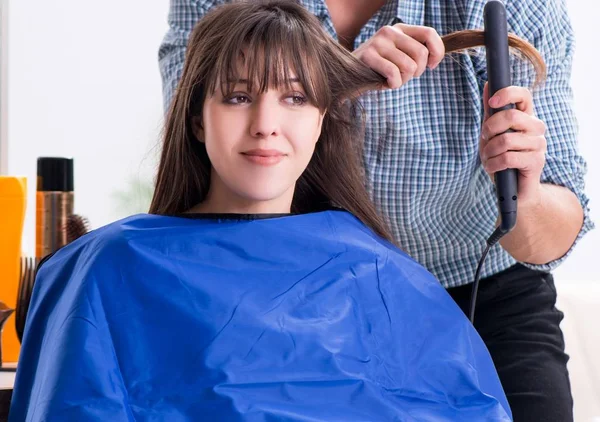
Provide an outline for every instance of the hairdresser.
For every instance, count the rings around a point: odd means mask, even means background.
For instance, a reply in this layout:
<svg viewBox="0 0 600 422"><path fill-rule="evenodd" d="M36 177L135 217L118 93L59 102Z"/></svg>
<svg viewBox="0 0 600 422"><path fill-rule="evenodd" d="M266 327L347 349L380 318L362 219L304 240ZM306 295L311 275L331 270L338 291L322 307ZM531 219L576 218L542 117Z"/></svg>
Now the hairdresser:
<svg viewBox="0 0 600 422"><path fill-rule="evenodd" d="M496 227L497 209L492 174L507 168L518 168L518 218L516 227L491 250L483 267L474 323L491 353L516 421L572 421L572 401L563 336L559 326L563 314L555 308L556 292L551 272L567 257L579 238L592 228L584 188L585 161L578 152L576 120L571 105L570 75L574 44L573 35L564 0L519 0L506 3L509 31L532 43L541 53L548 69L544 85L531 91L535 76L530 64L518 57L512 59L513 85L487 98L485 50L447 55L440 35L462 30L483 28L483 1L365 0L303 0L302 5L319 18L327 32L348 50L386 78L388 89L368 92L361 97L368 116L364 162L372 199L388 220L398 244L432 272L440 280L459 306L467 313L473 276L487 239ZM201 16L221 1L171 0L169 19L170 28L159 51L166 111L182 71L189 32ZM489 107L498 108L513 102L517 108L488 116Z"/></svg>

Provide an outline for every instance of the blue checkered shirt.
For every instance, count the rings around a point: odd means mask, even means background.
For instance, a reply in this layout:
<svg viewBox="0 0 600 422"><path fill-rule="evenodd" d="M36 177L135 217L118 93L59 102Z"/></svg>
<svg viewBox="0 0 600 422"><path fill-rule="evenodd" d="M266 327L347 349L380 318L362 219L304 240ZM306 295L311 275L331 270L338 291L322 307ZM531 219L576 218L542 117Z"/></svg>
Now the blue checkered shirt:
<svg viewBox="0 0 600 422"><path fill-rule="evenodd" d="M446 288L471 283L486 240L494 229L497 213L494 186L482 167L478 153L478 142L483 115L482 90L486 79L485 52L480 49L471 53L448 55L434 71L429 70L399 89L373 92L363 95L362 100L368 116L366 135L365 163L372 198L381 211L389 217L393 234L401 247L436 276ZM577 150L577 123L571 106L572 94L569 82L574 43L573 35L564 0L506 0L509 30L534 44L542 54L548 66L548 80L541 89L534 91L535 114L547 124L547 154L541 182L566 186L577 195L585 211L584 223L577 240L594 226L589 218L588 201L584 193L585 162ZM442 35L458 30L483 28L483 0L400 0L390 1L369 20L355 40L356 49L396 16L406 24L432 26ZM168 31L159 50L159 61L163 82L165 107L169 104L183 68L185 47L193 26L210 8L224 1L188 0L171 0ZM482 270L482 278L497 273L515 264L515 260L498 244L490 252ZM324 0L302 0L303 5L319 18L328 33L338 39ZM513 85L532 87L534 71L525 61L512 58ZM550 271L569 255L570 251L563 257L545 265L522 264L534 269Z"/></svg>

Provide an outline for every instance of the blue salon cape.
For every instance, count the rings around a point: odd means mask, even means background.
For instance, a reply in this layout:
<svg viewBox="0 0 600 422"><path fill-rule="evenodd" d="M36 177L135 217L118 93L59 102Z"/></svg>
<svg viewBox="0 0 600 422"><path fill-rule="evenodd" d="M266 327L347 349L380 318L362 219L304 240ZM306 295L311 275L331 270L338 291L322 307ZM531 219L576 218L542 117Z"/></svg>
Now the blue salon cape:
<svg viewBox="0 0 600 422"><path fill-rule="evenodd" d="M10 415L10 421L170 421L511 421L509 407L487 349L473 327L436 279L407 255L376 236L351 214L339 210L249 221L137 215L92 232L60 250L39 269L27 322Z"/></svg>

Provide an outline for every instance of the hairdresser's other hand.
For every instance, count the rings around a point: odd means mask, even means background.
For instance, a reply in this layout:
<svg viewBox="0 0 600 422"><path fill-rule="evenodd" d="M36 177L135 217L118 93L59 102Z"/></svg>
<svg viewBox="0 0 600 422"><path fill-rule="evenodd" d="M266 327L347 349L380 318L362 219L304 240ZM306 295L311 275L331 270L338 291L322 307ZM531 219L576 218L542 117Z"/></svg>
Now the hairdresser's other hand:
<svg viewBox="0 0 600 422"><path fill-rule="evenodd" d="M533 206L537 206L541 200L541 175L545 162L545 156L547 145L545 137L546 126L543 121L535 117L531 92L526 88L511 86L499 91L490 99L487 82L484 89L484 103L485 113L479 147L481 161L487 173L492 177L494 173L505 169L511 168L519 170L518 181L519 208ZM490 107L499 108L509 104L515 104L516 108L511 110L504 110L489 116ZM509 129L516 131L511 133L504 133Z"/></svg>
<svg viewBox="0 0 600 422"><path fill-rule="evenodd" d="M385 26L378 30L376 34L356 49L353 54L378 73L387 78L387 87L392 89L401 87L412 78L421 76L426 68L434 69L444 57L445 49L442 39L433 28L422 26L415 26L403 24L397 24L393 26Z"/></svg>

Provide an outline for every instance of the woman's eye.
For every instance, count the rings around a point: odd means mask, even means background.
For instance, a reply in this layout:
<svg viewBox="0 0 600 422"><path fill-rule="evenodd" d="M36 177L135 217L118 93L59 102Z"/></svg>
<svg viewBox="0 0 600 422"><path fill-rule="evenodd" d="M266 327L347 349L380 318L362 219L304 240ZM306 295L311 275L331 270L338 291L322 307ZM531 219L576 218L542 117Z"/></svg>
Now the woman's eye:
<svg viewBox="0 0 600 422"><path fill-rule="evenodd" d="M287 102L293 105L302 105L306 103L307 99L302 95L298 93L295 93L295 94L288 96L286 99Z"/></svg>
<svg viewBox="0 0 600 422"><path fill-rule="evenodd" d="M234 94L229 96L226 100L227 103L232 104L244 104L250 102L250 98L246 95L240 94Z"/></svg>

